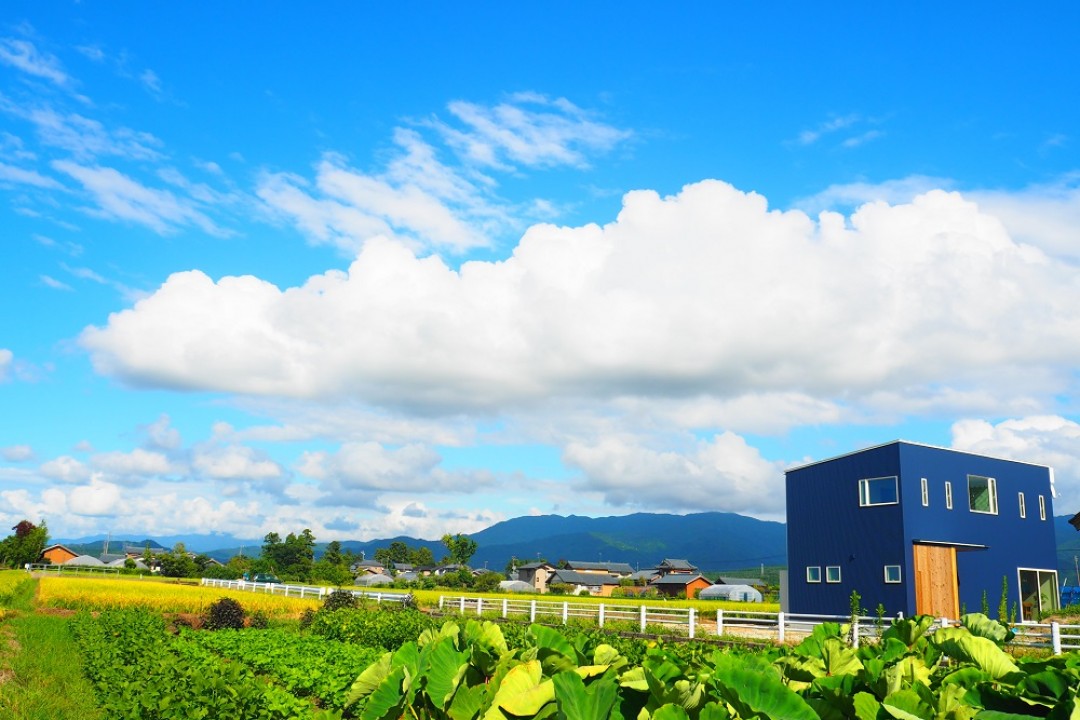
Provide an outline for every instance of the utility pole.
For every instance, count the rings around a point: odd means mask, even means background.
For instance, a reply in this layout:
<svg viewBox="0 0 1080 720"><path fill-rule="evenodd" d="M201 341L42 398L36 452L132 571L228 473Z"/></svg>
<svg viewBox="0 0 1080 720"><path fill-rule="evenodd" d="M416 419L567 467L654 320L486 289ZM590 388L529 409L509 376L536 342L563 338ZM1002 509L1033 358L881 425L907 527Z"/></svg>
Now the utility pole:
<svg viewBox="0 0 1080 720"><path fill-rule="evenodd" d="M1074 554L1074 567L1076 571L1077 581L1078 586L1080 586L1080 563L1078 563L1078 556Z"/></svg>

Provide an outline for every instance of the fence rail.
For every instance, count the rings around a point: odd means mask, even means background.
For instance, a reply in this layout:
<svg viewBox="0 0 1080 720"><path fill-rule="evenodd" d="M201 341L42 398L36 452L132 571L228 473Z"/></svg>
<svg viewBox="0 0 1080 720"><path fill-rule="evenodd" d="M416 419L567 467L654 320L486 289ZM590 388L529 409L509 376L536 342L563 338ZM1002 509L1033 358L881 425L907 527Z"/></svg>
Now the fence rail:
<svg viewBox="0 0 1080 720"><path fill-rule="evenodd" d="M698 636L744 635L774 639L780 643L809 634L817 626L827 622L851 624L851 640L856 648L862 641L877 641L884 630L903 615L894 617L858 616L853 624L851 616L799 614L717 609L715 614L690 608L630 607L624 604L586 603L533 600L491 599L462 596L439 596L439 608L444 612L455 612L480 616L496 614L501 617L524 616L531 622L556 621L566 624L573 618L592 619L601 629L616 621L634 623L643 634L649 626L660 626L691 638ZM1056 654L1080 649L1080 625L1054 624L1020 624L1012 627L1015 637L1010 644L1025 647L1050 649ZM931 626L930 631L957 625L955 621L940 617Z"/></svg>
<svg viewBox="0 0 1080 720"><path fill-rule="evenodd" d="M46 564L31 564L25 569L29 572L54 572L59 575L65 572L70 573L90 573L113 574L120 574L124 568L101 565L94 566L86 565Z"/></svg>
<svg viewBox="0 0 1080 720"><path fill-rule="evenodd" d="M405 603L410 596L408 593L373 592L340 588L331 588L320 586L294 585L279 583L260 583L249 581L202 578L200 584L207 587L213 587L301 598L323 599L332 592L339 589L345 590L356 597L364 599L373 599L378 603Z"/></svg>

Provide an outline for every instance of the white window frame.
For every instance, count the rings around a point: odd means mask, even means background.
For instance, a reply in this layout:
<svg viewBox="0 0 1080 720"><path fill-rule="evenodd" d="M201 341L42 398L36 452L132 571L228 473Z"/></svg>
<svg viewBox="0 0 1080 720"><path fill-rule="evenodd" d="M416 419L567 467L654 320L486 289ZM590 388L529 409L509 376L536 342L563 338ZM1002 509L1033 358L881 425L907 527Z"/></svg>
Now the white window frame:
<svg viewBox="0 0 1080 720"><path fill-rule="evenodd" d="M1039 498L1040 520L1045 521L1047 517L1046 508L1045 496L1040 494Z"/></svg>
<svg viewBox="0 0 1080 720"><path fill-rule="evenodd" d="M887 584L902 584L902 572L901 565L884 565L884 582ZM890 569L895 569L895 579L890 579Z"/></svg>
<svg viewBox="0 0 1080 720"><path fill-rule="evenodd" d="M835 584L840 583L842 580L841 566L825 566L825 579L826 583ZM835 579L832 578L832 573L835 569Z"/></svg>
<svg viewBox="0 0 1080 720"><path fill-rule="evenodd" d="M882 476L884 477L864 478L859 480L859 503L860 507L869 507L889 505L894 505L899 503L899 485L897 476ZM887 480L893 480L894 495L895 499L885 502L871 502L870 497L870 483L877 481L884 481Z"/></svg>
<svg viewBox="0 0 1080 720"><path fill-rule="evenodd" d="M996 483L996 478L970 474L967 476L968 486L968 492L969 510L974 513L994 515L998 515L998 501ZM973 479L987 482L987 490L989 498L989 510L979 510L972 507L971 484Z"/></svg>
<svg viewBox="0 0 1080 720"><path fill-rule="evenodd" d="M953 500L952 485L951 481L945 481L945 503L948 510L953 510Z"/></svg>
<svg viewBox="0 0 1080 720"><path fill-rule="evenodd" d="M928 481L925 477L921 479L921 500L922 506L927 507L929 506L929 498Z"/></svg>
<svg viewBox="0 0 1080 720"><path fill-rule="evenodd" d="M807 566L806 571L806 583L821 583L821 566Z"/></svg>
<svg viewBox="0 0 1080 720"><path fill-rule="evenodd" d="M1024 492L1018 492L1019 514L1022 519L1026 518L1026 504Z"/></svg>

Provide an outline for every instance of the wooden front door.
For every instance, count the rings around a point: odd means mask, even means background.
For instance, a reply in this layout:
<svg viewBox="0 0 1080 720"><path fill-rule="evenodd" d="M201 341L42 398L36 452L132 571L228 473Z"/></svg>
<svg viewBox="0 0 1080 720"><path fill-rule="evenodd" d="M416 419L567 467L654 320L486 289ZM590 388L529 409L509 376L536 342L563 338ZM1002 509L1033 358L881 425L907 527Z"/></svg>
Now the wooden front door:
<svg viewBox="0 0 1080 720"><path fill-rule="evenodd" d="M916 601L916 613L952 619L957 619L959 615L956 560L956 549L952 547L931 545L914 544L914 562Z"/></svg>

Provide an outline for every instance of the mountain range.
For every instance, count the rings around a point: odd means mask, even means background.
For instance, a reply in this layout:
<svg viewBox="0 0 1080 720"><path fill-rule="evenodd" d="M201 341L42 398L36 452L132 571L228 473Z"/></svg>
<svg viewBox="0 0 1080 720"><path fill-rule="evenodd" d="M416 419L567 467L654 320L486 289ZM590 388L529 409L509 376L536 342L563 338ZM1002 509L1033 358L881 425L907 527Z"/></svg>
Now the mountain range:
<svg viewBox="0 0 1080 720"><path fill-rule="evenodd" d="M561 560L625 562L637 568L653 567L664 558L687 559L705 572L747 570L764 566L786 566L786 524L760 520L731 513L707 512L685 515L647 513L595 518L582 516L538 515L509 519L470 535L479 547L470 564L501 571L512 557L526 562L540 558L556 563ZM170 548L182 541L190 551L203 552L222 562L237 554L258 555L262 539L245 540L225 535L185 535L136 540L111 539L109 548L118 551L124 544ZM1060 582L1080 585L1080 533L1068 524L1068 515L1054 518ZM427 546L438 560L447 552L441 541L399 536L365 541L342 541L342 548L373 559L375 551L399 540L412 547ZM103 535L58 541L77 551L92 554L102 553ZM315 551L320 555L326 543L319 543Z"/></svg>

